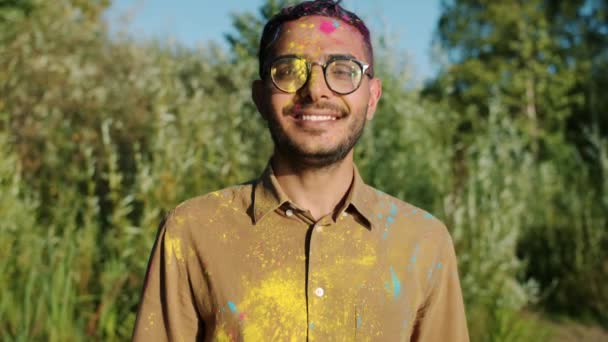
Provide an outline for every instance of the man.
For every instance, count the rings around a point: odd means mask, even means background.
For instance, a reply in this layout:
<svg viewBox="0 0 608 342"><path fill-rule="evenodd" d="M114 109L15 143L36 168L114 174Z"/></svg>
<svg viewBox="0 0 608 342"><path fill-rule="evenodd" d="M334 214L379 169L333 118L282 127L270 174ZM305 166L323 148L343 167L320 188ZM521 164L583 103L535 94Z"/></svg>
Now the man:
<svg viewBox="0 0 608 342"><path fill-rule="evenodd" d="M259 111L268 124L275 146L274 153L265 171L257 181L215 192L185 202L171 212L159 233L151 258L133 340L144 341L168 340L175 341L209 340L228 341L334 341L375 340L466 341L468 335L452 240L444 225L428 213L363 184L353 161L353 147L363 131L366 122L373 118L381 92L381 81L374 77L372 48L368 29L357 16L330 0L306 2L284 9L266 24L259 48L260 79L252 83L252 97Z"/></svg>

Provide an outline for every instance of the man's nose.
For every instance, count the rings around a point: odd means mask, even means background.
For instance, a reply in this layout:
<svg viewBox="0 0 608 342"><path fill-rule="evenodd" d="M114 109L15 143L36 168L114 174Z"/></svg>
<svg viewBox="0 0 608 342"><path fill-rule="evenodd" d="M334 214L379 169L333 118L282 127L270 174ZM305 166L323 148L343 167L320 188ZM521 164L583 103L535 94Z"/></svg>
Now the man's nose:
<svg viewBox="0 0 608 342"><path fill-rule="evenodd" d="M323 67L317 64L312 64L308 81L302 89L307 95L311 97L312 101L315 102L321 99L330 97L332 93L327 84L325 78L324 74Z"/></svg>

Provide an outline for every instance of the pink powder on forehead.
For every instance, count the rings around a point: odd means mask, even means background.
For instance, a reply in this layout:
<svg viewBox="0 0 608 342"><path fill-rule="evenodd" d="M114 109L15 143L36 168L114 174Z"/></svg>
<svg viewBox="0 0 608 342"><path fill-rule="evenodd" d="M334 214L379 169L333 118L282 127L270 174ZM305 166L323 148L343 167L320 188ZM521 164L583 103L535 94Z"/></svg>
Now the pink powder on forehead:
<svg viewBox="0 0 608 342"><path fill-rule="evenodd" d="M320 29L323 33L328 34L330 34L336 30L337 26L332 23L331 21L327 21L325 20L321 22Z"/></svg>

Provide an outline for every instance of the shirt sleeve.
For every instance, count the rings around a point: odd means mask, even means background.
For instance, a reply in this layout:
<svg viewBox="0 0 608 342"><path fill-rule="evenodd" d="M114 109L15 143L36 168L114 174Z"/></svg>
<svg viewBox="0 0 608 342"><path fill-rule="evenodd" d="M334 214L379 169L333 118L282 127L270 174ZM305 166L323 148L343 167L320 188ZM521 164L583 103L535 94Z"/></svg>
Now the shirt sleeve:
<svg viewBox="0 0 608 342"><path fill-rule="evenodd" d="M437 262L433 263L429 271L430 286L425 304L418 311L416 324L410 341L469 341L469 337L463 300L457 268L457 262L452 240L448 235L442 244L438 253Z"/></svg>
<svg viewBox="0 0 608 342"><path fill-rule="evenodd" d="M197 308L193 283L199 282L195 265L188 265L196 262L186 226L172 211L161 225L151 254L145 279L139 308L133 334L133 341L188 341L203 340L205 327Z"/></svg>

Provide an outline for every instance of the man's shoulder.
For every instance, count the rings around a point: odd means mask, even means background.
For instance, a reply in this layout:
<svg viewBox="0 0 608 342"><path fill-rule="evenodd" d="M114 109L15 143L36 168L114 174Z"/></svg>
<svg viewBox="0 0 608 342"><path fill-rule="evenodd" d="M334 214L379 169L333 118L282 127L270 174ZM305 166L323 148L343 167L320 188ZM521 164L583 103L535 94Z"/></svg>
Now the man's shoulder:
<svg viewBox="0 0 608 342"><path fill-rule="evenodd" d="M375 214L375 220L380 221L382 227L391 226L396 224L411 232L415 232L434 235L436 237L449 238L449 232L445 224L432 213L407 201L401 199L366 184L367 192L373 207L373 214Z"/></svg>
<svg viewBox="0 0 608 342"><path fill-rule="evenodd" d="M188 199L177 205L172 211L174 215L184 215L189 216L197 214L215 212L220 209L228 207L236 209L245 209L251 204L252 190L256 180L252 180L247 182L217 190Z"/></svg>

